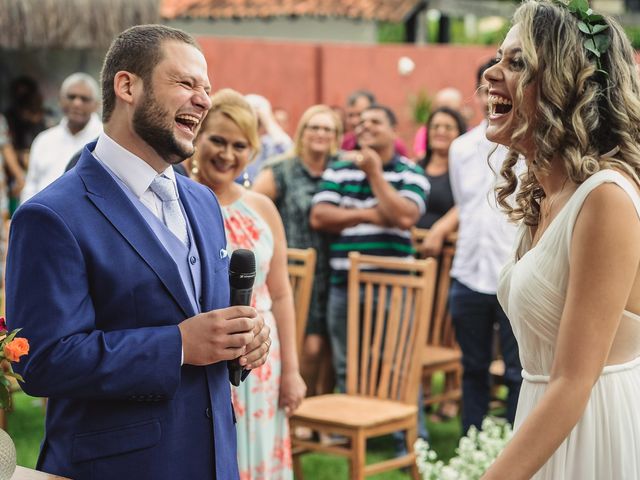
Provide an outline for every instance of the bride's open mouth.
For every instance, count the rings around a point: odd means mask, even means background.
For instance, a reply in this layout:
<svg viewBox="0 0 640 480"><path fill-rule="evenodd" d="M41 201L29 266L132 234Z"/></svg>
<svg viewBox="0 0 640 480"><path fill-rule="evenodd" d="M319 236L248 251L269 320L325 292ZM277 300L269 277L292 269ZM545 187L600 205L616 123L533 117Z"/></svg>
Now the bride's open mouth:
<svg viewBox="0 0 640 480"><path fill-rule="evenodd" d="M513 105L511 100L501 95L491 94L488 99L488 108L489 118L492 120L497 120L507 115L511 112Z"/></svg>

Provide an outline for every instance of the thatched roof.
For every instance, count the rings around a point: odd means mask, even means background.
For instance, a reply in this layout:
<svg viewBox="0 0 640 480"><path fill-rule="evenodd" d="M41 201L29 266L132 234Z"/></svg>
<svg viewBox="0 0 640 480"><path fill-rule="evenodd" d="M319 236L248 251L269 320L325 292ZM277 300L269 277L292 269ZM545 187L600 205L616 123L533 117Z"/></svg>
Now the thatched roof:
<svg viewBox="0 0 640 480"><path fill-rule="evenodd" d="M115 35L127 28L136 24L155 23L159 21L159 0L0 0L0 48L16 49L31 48L99 48L108 46Z"/></svg>
<svg viewBox="0 0 640 480"><path fill-rule="evenodd" d="M423 2L419 0L161 0L161 15L164 19L189 18L222 19L243 19L256 18L265 19L284 16L289 17L311 16L320 17L332 17L367 20L403 21Z"/></svg>

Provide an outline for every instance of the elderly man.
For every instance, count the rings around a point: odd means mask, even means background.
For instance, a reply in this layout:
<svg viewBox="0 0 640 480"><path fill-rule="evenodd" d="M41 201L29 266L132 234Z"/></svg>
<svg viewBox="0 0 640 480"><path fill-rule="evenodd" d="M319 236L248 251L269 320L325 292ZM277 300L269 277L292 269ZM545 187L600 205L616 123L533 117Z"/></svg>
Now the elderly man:
<svg viewBox="0 0 640 480"><path fill-rule="evenodd" d="M86 73L74 73L63 81L60 91L60 103L64 116L59 124L42 132L35 138L31 148L29 164L24 188L21 195L21 201L24 202L42 190L63 174L66 166L72 156L86 144L95 139L102 130L102 124L96 113L99 106L99 89L96 81Z"/></svg>

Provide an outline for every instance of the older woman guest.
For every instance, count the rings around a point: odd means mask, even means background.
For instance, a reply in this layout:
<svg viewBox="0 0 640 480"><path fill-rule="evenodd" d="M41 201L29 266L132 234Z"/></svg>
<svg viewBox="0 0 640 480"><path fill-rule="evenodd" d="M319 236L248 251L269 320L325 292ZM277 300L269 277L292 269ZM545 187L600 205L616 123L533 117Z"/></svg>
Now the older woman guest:
<svg viewBox="0 0 640 480"><path fill-rule="evenodd" d="M295 248L304 248L313 247L317 253L317 260L311 301L301 362L302 375L308 386L310 395L326 393L332 388L332 376L326 372L331 370L331 358L326 321L326 314L329 272L328 254L329 242L329 235L312 229L309 222L309 215L312 198L316 191L326 165L336 157L342 134L342 125L337 115L330 107L323 105L315 105L306 110L299 121L294 139L294 150L289 154L269 161L254 182L253 189L266 195L274 201L283 220L288 245Z"/></svg>
<svg viewBox="0 0 640 480"><path fill-rule="evenodd" d="M233 181L247 166L259 147L256 118L250 106L239 93L226 88L212 96L212 107L202 126L196 141L197 152L192 161L195 179L214 190L222 207L230 252L239 248L251 249L256 255L257 273L254 287L253 306L260 311L271 329L273 342L267 363L253 371L241 385L232 392L237 421L239 466L241 478L260 479L291 479L292 475L287 414L295 410L305 395L305 385L300 375L295 347L295 321L292 294L287 272L286 250L287 246L281 219L272 202L265 196L245 189Z"/></svg>
<svg viewBox="0 0 640 480"><path fill-rule="evenodd" d="M512 440L483 478L488 479L584 480L640 478L640 258L640 88L634 52L621 27L611 18L594 14L585 2L572 2L571 8L554 0L528 0L516 11L513 25L498 52L498 63L484 73L489 85L489 124L486 138L511 147L502 169L504 184L497 189L497 197L511 218L520 221L520 234L513 256L502 272L497 295L512 324L522 361L523 377ZM518 178L513 171L520 154L526 158L527 171ZM507 201L516 192L515 205Z"/></svg>

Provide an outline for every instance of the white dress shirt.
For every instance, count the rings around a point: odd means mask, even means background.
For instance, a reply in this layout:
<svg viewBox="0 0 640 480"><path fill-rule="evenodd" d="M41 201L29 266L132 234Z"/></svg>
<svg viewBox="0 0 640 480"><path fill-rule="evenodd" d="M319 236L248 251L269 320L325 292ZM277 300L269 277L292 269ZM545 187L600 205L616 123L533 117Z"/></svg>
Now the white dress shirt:
<svg viewBox="0 0 640 480"><path fill-rule="evenodd" d="M40 133L34 140L30 149L29 164L25 181L25 185L21 194L21 202L24 202L42 190L62 175L71 158L88 143L96 139L102 131L102 124L98 116L94 113L85 127L74 135L68 128L68 121L65 116L59 124Z"/></svg>
<svg viewBox="0 0 640 480"><path fill-rule="evenodd" d="M490 158L491 167L486 159L497 145L487 140L485 135L487 124L484 120L480 125L454 140L449 150L449 166L451 186L455 203L459 211L459 228L455 255L451 271L451 276L469 288L477 292L487 294L496 294L498 275L511 252L515 238L517 226L509 221L507 215L498 208L494 191L500 169L508 151L504 146L499 145Z"/></svg>
<svg viewBox="0 0 640 480"><path fill-rule="evenodd" d="M127 187L156 217L163 221L162 202L160 198L148 188L155 177L159 175L149 164L120 145L103 132L98 139L93 155L119 179L124 183ZM170 165L162 174L169 178L172 182L179 199L174 170Z"/></svg>

